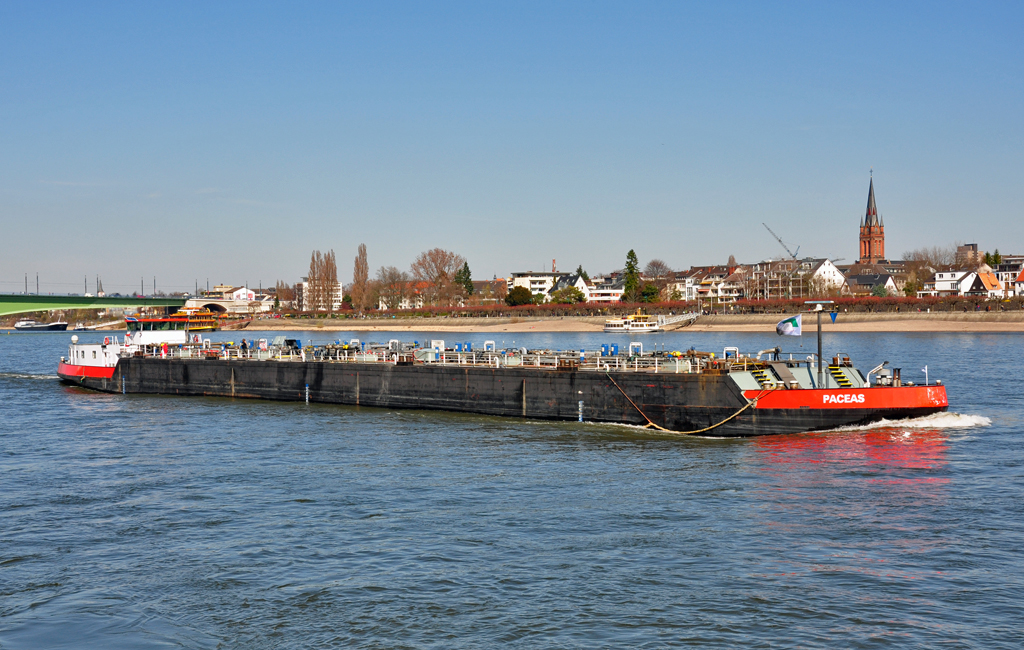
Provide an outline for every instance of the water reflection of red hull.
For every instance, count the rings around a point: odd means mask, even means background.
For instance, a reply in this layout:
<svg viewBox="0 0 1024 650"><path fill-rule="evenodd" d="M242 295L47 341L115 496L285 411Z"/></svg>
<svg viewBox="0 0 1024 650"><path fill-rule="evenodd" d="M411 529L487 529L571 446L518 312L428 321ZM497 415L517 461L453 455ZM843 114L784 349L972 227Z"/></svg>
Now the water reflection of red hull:
<svg viewBox="0 0 1024 650"><path fill-rule="evenodd" d="M861 470L880 474L870 480L888 483L946 483L949 479L917 473L923 470L928 474L945 466L948 447L945 431L938 429L911 429L893 426L868 429L859 432L823 433L757 438L753 443L769 463L775 465L804 465L841 463L848 469L854 469L859 465Z"/></svg>

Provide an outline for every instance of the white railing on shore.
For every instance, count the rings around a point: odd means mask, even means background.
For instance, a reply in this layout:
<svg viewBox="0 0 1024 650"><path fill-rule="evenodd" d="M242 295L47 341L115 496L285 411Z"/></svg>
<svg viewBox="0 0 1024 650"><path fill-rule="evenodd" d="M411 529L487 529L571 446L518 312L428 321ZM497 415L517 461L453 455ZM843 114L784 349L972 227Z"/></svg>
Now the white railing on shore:
<svg viewBox="0 0 1024 650"><path fill-rule="evenodd" d="M692 324L702 315L698 312L689 312L684 314L672 316L659 316L658 318L659 326L665 326L685 321L689 321L688 324Z"/></svg>

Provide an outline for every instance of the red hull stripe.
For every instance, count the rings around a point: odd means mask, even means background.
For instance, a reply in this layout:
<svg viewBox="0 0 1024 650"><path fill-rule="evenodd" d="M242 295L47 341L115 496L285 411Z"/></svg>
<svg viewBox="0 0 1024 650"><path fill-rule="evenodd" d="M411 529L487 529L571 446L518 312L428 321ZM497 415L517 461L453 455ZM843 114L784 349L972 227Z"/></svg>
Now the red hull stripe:
<svg viewBox="0 0 1024 650"><path fill-rule="evenodd" d="M61 362L58 368L58 375L62 377L75 378L104 378L109 379L113 377L115 367L84 366L68 364Z"/></svg>
<svg viewBox="0 0 1024 650"><path fill-rule="evenodd" d="M925 408L948 407L948 402L944 385L943 386L877 387L859 389L811 389L777 390L764 394L754 407L757 409L796 409L800 408L823 409L878 409ZM744 391L744 396L748 399L756 398L761 392L754 390Z"/></svg>

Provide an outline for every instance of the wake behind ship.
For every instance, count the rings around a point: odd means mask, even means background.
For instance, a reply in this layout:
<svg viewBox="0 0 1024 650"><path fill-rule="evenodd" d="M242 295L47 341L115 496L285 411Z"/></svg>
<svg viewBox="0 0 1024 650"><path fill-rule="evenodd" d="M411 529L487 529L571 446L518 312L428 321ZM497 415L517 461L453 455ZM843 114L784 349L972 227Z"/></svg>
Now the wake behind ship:
<svg viewBox="0 0 1024 650"><path fill-rule="evenodd" d="M448 347L443 340L420 345L392 341L381 345L367 345L356 341L313 347L279 337L272 342L262 339L252 346L212 343L199 335L173 330L132 332L122 341L110 336L101 344L79 344L75 336L57 371L63 382L107 392L232 397L455 411L524 418L602 422L647 426L668 432L726 437L795 433L933 414L948 408L945 386L902 383L899 370L880 364L865 375L845 356L834 356L829 364L820 368L814 355L800 359L776 349L746 355L727 347L721 356L704 352L644 352L642 344L633 342L626 351L607 345L598 350L563 351L515 349L497 350L491 341L478 351L467 343Z"/></svg>

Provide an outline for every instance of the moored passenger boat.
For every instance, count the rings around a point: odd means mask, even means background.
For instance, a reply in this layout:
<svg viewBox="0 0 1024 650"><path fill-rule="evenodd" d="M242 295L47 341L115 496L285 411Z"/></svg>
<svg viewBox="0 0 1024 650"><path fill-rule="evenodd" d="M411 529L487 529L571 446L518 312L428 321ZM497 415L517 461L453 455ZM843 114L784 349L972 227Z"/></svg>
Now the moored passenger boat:
<svg viewBox="0 0 1024 650"><path fill-rule="evenodd" d="M609 333L632 333L655 332L662 330L661 324L662 318L644 313L639 309L633 314L629 314L620 318L606 319L604 326L604 332Z"/></svg>

